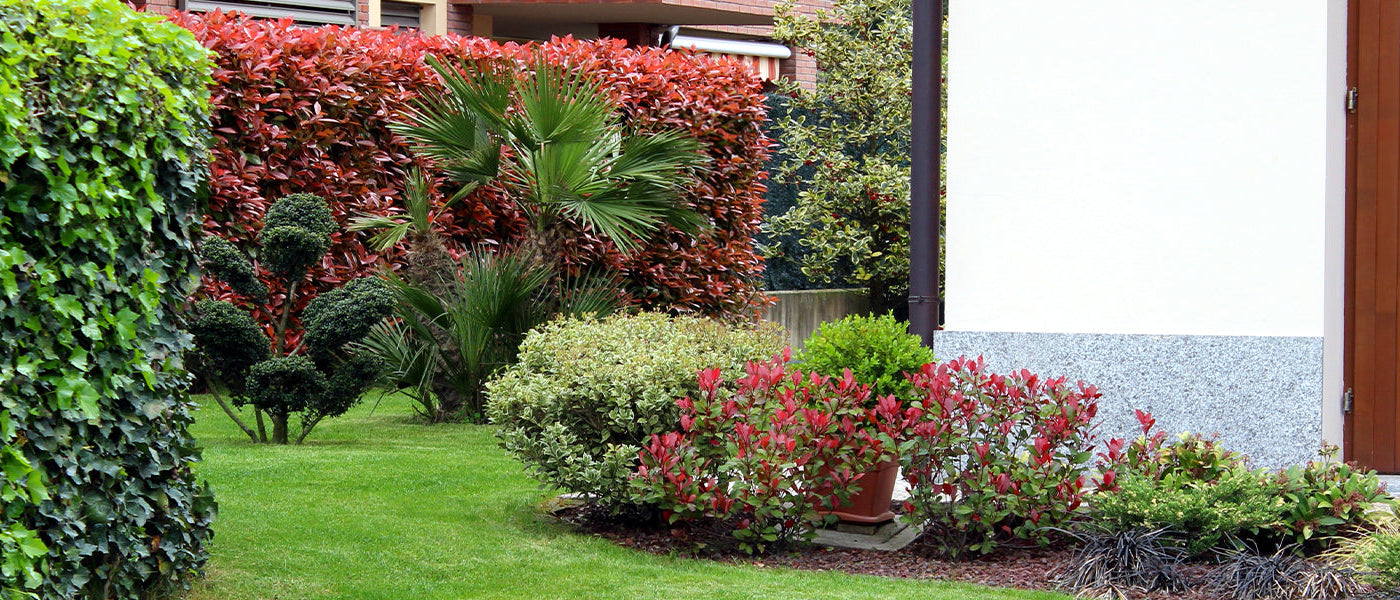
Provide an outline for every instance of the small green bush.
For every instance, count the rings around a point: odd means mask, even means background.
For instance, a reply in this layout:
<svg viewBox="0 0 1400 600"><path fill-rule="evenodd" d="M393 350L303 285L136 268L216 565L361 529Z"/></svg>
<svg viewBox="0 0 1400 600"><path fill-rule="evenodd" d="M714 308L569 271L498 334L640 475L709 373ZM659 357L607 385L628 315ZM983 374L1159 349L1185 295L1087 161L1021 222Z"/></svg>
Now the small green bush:
<svg viewBox="0 0 1400 600"><path fill-rule="evenodd" d="M1236 467L1212 482L1193 479L1181 473L1174 473L1158 478L1132 473L1119 477L1117 491L1095 494L1093 500L1094 518L1098 527L1110 531L1124 531L1135 528L1150 530L1167 529L1193 556L1227 544L1233 544L1247 535L1258 535L1280 526L1284 504L1278 484L1264 473Z"/></svg>
<svg viewBox="0 0 1400 600"><path fill-rule="evenodd" d="M931 350L923 346L919 337L908 333L906 324L888 314L883 316L850 315L838 321L823 323L807 341L798 358L806 370L833 377L842 377L844 369L850 369L856 381L871 386L876 397L893 394L902 399L909 399L914 388L903 374L918 372L923 365L935 361Z"/></svg>
<svg viewBox="0 0 1400 600"><path fill-rule="evenodd" d="M1283 520L1289 534L1300 544L1315 546L1331 544L1332 539L1364 525L1369 511L1375 504L1388 504L1392 502L1377 473L1360 469L1335 460L1335 448L1323 448L1321 460L1310 461L1307 465L1290 467L1276 476L1285 505Z"/></svg>
<svg viewBox="0 0 1400 600"><path fill-rule="evenodd" d="M782 331L775 325L729 325L715 320L642 313L597 319L556 320L531 332L521 345L517 362L487 384L489 418L498 426L502 446L526 465L542 482L567 491L593 495L600 504L619 506L635 504L629 482L640 452L652 435L679 429L679 411L675 400L698 393L697 372L717 366L728 381L742 376L747 361L769 359L782 348Z"/></svg>
<svg viewBox="0 0 1400 600"><path fill-rule="evenodd" d="M1373 534L1361 540L1355 545L1353 557L1367 575L1366 580L1379 589L1393 591L1400 590L1400 530L1393 525L1381 528Z"/></svg>

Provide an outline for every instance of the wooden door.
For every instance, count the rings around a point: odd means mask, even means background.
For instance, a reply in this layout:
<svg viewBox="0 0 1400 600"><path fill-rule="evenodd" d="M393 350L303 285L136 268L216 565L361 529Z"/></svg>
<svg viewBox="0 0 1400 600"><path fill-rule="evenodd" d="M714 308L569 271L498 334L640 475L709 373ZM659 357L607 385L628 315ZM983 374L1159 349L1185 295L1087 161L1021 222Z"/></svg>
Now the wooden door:
<svg viewBox="0 0 1400 600"><path fill-rule="evenodd" d="M1396 442L1400 428L1400 331L1397 316L1400 311L1400 0L1350 0L1348 85L1355 92L1349 96L1347 234L1346 387L1351 391L1346 418L1346 457L1386 473L1400 472L1400 446Z"/></svg>

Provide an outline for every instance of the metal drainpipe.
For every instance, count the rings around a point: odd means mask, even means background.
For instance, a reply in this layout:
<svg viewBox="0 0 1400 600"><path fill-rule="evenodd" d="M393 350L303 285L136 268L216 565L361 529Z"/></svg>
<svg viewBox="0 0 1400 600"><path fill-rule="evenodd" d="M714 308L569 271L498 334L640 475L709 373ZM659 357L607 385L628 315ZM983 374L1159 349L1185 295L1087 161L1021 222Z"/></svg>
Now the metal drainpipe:
<svg viewBox="0 0 1400 600"><path fill-rule="evenodd" d="M940 325L943 301L939 294L938 283L941 278L939 252L941 206L939 200L941 152L940 127L941 120L943 0L913 0L912 122L911 141L910 304L910 332L921 337L925 345L932 347L933 333Z"/></svg>

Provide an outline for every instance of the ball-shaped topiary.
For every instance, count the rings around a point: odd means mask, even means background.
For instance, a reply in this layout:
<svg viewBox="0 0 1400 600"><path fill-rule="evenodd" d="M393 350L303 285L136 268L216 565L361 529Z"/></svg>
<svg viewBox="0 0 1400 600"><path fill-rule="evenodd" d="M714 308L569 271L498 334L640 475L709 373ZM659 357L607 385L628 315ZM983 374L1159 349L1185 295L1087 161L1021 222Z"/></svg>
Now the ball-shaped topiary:
<svg viewBox="0 0 1400 600"><path fill-rule="evenodd" d="M871 386L875 397L892 394L905 400L912 394L913 386L903 374L917 372L922 366L935 360L932 350L922 345L919 337L908 333L907 324L887 314L882 316L850 315L838 321L824 323L805 343L797 358L806 370L828 376L841 377L846 369L850 369L856 381Z"/></svg>
<svg viewBox="0 0 1400 600"><path fill-rule="evenodd" d="M697 371L718 366L728 380L742 376L747 361L768 359L782 349L783 331L773 323L732 325L709 319L642 313L597 319L556 320L531 332L522 343L518 361L487 384L489 417L498 427L502 446L521 461L542 482L567 491L588 494L601 504L617 507L636 504L628 484L642 447L652 434L677 430L680 419L675 400L698 392Z"/></svg>
<svg viewBox="0 0 1400 600"><path fill-rule="evenodd" d="M220 388L229 392L235 405L252 405L258 413L258 430L249 427L225 404L225 411L253 441L289 443L288 419L293 413L301 416L301 434L294 440L300 443L323 418L337 416L348 410L375 381L380 366L375 359L347 350L347 345L362 339L394 310L394 295L388 285L376 278L359 278L311 299L300 316L306 331L299 345L288 349L282 342L296 301L282 300L271 339L250 314L227 302L203 301L196 306L197 317L189 328L204 359L206 374L216 379L215 400L224 405ZM261 233L263 265L283 280L288 296L295 296L312 265L328 250L335 223L324 200L309 194L295 194L274 202L265 220L267 226ZM263 313L273 314L264 286L251 276L257 272L253 265L227 241L209 237L202 248L204 264L234 290L264 304ZM261 425L265 413L274 423L270 440Z"/></svg>

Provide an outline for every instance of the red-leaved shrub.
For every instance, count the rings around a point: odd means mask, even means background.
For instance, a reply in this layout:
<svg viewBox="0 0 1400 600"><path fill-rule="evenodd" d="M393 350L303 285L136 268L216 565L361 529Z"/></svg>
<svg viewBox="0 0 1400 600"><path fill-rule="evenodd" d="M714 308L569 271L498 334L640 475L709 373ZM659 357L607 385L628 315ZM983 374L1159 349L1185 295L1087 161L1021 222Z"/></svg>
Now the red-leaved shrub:
<svg viewBox="0 0 1400 600"><path fill-rule="evenodd" d="M640 502L659 506L671 522L706 518L727 523L744 551L759 552L810 536L817 525L836 518L827 512L845 502L857 489L859 479L877 462L888 457L888 444L873 433L881 428L873 424L899 412L891 396L881 403L886 412L866 408L870 387L855 383L849 369L840 381L788 368L781 357L768 362L751 362L733 392L723 388L718 368L699 373L699 396L676 401L681 410L681 430L654 436L643 451L633 485Z"/></svg>
<svg viewBox="0 0 1400 600"><path fill-rule="evenodd" d="M993 550L1000 540L1013 537L1044 542L1049 538L1046 528L1065 525L1082 503L1093 446L1098 390L1085 384L1069 385L1064 378L1048 379L1023 371L1006 377L985 371L981 360L959 359L926 366L912 378L916 399L904 409L903 421L883 434L902 440L898 450L905 479L911 484L911 495L905 506L913 518L925 522L927 531L946 554L957 556L970 551L984 554Z"/></svg>
<svg viewBox="0 0 1400 600"><path fill-rule="evenodd" d="M419 95L441 84L423 58L431 54L450 62L463 58L515 63L507 67L526 69L541 52L550 61L586 71L613 92L635 132L682 127L703 141L713 162L685 198L715 226L695 237L669 228L655 235L640 251L624 256L610 243L583 231L572 237L563 263L577 270L604 265L624 274L633 302L646 308L708 314L747 314L764 301L757 279L763 267L750 242L761 219L763 166L769 145L760 128L765 114L760 82L740 64L681 52L625 48L621 42L559 39L540 45L499 44L485 39L334 27L303 28L284 21L257 20L217 12L209 15L177 14L170 18L192 31L215 55L212 126L215 134L206 231L254 250L253 235L272 199L301 191L326 197L342 227L358 213L397 214L407 168L421 162L389 127ZM507 190L487 186L452 207L436 225L455 248L480 243L508 246L525 226ZM318 292L402 260L401 248L379 256L365 248L365 234L337 233L332 250L311 275ZM271 309L279 314L283 292L270 277L263 279L273 290ZM206 280L204 292L221 300L230 294L223 285ZM270 323L273 315L257 314L262 323Z"/></svg>

